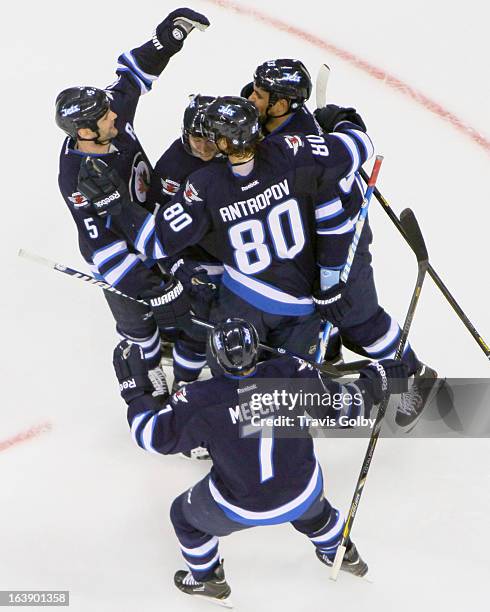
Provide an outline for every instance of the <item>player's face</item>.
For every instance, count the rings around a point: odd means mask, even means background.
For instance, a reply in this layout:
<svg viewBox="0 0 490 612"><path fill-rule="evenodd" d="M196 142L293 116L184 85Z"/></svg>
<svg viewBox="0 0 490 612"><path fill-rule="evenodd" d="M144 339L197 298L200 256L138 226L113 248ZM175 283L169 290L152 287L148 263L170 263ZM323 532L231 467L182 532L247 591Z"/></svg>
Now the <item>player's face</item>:
<svg viewBox="0 0 490 612"><path fill-rule="evenodd" d="M189 142L191 150L194 156L195 156L206 162L211 160L217 155L217 150L215 144L205 138L189 135Z"/></svg>
<svg viewBox="0 0 490 612"><path fill-rule="evenodd" d="M116 137L118 133L118 130L115 126L115 121L118 115L109 109L106 114L97 121L97 126L100 134L99 139L101 141L109 141Z"/></svg>
<svg viewBox="0 0 490 612"><path fill-rule="evenodd" d="M269 103L269 93L266 91L254 85L254 89L249 97L249 101L253 103L257 109L259 113L259 117L261 121L265 120L267 116L267 111Z"/></svg>

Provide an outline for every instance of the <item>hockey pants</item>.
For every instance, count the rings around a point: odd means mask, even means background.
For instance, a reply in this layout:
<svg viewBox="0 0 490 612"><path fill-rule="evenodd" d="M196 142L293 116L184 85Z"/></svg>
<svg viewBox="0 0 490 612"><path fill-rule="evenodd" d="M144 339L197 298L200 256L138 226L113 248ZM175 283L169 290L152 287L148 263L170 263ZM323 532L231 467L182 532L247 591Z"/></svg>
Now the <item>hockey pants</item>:
<svg viewBox="0 0 490 612"><path fill-rule="evenodd" d="M178 539L183 557L194 578L200 581L210 579L221 560L218 549L220 537L255 526L242 524L230 519L216 503L209 490L209 474L194 486L176 498L171 506L170 517ZM291 522L294 528L308 537L314 545L333 560L341 540L344 521L338 510L332 507L321 493L298 519Z"/></svg>

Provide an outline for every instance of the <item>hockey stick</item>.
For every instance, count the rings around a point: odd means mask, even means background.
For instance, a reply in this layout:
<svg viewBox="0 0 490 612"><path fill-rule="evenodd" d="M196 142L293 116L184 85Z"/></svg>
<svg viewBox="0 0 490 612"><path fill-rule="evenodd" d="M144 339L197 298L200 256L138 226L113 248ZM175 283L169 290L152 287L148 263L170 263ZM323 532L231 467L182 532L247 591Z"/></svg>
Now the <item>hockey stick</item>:
<svg viewBox="0 0 490 612"><path fill-rule="evenodd" d="M19 256L50 268L67 275L116 294L124 298L144 304L148 306L146 301L134 298L125 294L106 282L97 279L92 276L56 262L29 252L21 248L18 253ZM259 347L280 357L295 357L308 363L321 372L326 374L332 378L340 378L346 375L343 371L333 366L322 365L306 360L303 355L300 355L281 348L274 348L259 342ZM191 317L191 321L195 324L206 328L210 330L214 328L214 324L195 317ZM360 372L359 370L349 369L348 375L353 375Z"/></svg>
<svg viewBox="0 0 490 612"><path fill-rule="evenodd" d="M431 277L450 305L477 343L488 359L490 359L490 348L465 314L433 267L429 264L428 269L428 273ZM407 242L409 242L408 238L402 224L394 212L391 208L389 203L376 187L373 194L385 211L390 219ZM360 173L364 181L368 183L368 174L361 168Z"/></svg>
<svg viewBox="0 0 490 612"><path fill-rule="evenodd" d="M340 275L340 282L346 283L348 279L355 255L360 237L368 214L368 208L383 159L383 156L377 155L360 210L353 237L350 245L346 262ZM322 363L330 337L333 326L332 322L325 322L322 330L319 344L316 351L315 360L316 363Z"/></svg>
<svg viewBox="0 0 490 612"><path fill-rule="evenodd" d="M401 213L400 222L409 243L417 258L418 272L416 284L413 292L395 357L398 361L402 357L424 280L429 266L428 255L423 237L414 214L409 208ZM383 420L389 401L388 394L380 405L373 428L354 493L342 534L342 539L336 553L331 572L331 579L336 581L346 551L346 547L352 528L375 449L379 436Z"/></svg>
<svg viewBox="0 0 490 612"><path fill-rule="evenodd" d="M330 67L326 64L322 64L319 69L317 75L315 90L316 98L316 102L317 108L323 108L326 104L326 93L328 81L330 74Z"/></svg>

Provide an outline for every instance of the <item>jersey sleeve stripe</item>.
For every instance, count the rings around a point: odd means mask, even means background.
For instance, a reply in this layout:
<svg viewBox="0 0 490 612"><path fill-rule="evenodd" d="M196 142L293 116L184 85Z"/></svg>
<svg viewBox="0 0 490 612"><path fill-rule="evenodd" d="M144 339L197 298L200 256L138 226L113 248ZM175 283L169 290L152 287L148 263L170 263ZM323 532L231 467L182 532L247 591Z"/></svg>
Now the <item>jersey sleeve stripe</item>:
<svg viewBox="0 0 490 612"><path fill-rule="evenodd" d="M346 176L352 174L357 171L361 164L361 160L355 139L353 137L343 133L337 132L332 132L330 135L340 140L348 151L352 160L352 165L350 170L346 174Z"/></svg>
<svg viewBox="0 0 490 612"><path fill-rule="evenodd" d="M317 221L323 221L337 216L341 213L343 209L342 204L339 198L335 198L335 199L322 204L316 207L315 212L315 216Z"/></svg>
<svg viewBox="0 0 490 612"><path fill-rule="evenodd" d="M167 257L167 256L159 239L156 236L155 240L153 252L153 259L159 259Z"/></svg>
<svg viewBox="0 0 490 612"><path fill-rule="evenodd" d="M336 235L345 234L350 232L354 230L357 220L358 215L352 219L348 219L339 225L335 227L326 229L322 229L318 228L315 232L319 235Z"/></svg>
<svg viewBox="0 0 490 612"><path fill-rule="evenodd" d="M353 136L361 143L363 148L365 152L365 157L363 163L372 157L374 153L374 147L372 142L368 135L364 132L360 130L355 130L349 129L348 132Z"/></svg>
<svg viewBox="0 0 490 612"><path fill-rule="evenodd" d="M92 258L93 264L98 267L102 266L114 257L124 252L127 252L127 246L125 241L121 240L112 243L109 245L95 251Z"/></svg>
<svg viewBox="0 0 490 612"><path fill-rule="evenodd" d="M143 413L136 416L131 423L131 434L134 441L138 446L141 446L138 435L138 431L141 425L150 418L154 411L148 410Z"/></svg>
<svg viewBox="0 0 490 612"><path fill-rule="evenodd" d="M155 230L155 220L152 214L148 214L146 219L139 231L136 237L135 244L136 249L143 254L147 255L145 250L147 244L150 239L152 234Z"/></svg>
<svg viewBox="0 0 490 612"><path fill-rule="evenodd" d="M136 254L128 254L122 261L107 272L103 274L105 281L112 285L116 286L119 281L138 263L141 261Z"/></svg>
<svg viewBox="0 0 490 612"><path fill-rule="evenodd" d="M142 95L143 95L149 92L149 89L144 83L131 69L126 66L122 64L118 64L117 69L118 73L124 72L131 76L131 78L135 80L137 85L140 89Z"/></svg>
<svg viewBox="0 0 490 612"><path fill-rule="evenodd" d="M130 51L124 53L120 56L119 60L122 64L127 66L136 77L143 83L147 90L151 89L153 81L157 80L157 76L147 73L142 70L137 63L136 59L135 59Z"/></svg>

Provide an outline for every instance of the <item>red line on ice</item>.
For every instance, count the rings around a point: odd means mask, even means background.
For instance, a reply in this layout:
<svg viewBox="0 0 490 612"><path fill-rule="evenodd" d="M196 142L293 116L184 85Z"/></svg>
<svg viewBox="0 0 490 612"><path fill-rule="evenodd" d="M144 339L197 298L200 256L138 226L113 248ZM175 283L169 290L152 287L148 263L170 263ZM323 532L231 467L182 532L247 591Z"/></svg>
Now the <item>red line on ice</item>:
<svg viewBox="0 0 490 612"><path fill-rule="evenodd" d="M448 122L457 130L473 141L490 154L490 140L438 103L383 69L377 67L354 54L341 48L334 44L277 18L273 17L253 8L244 6L229 0L203 0L207 2L263 22L267 25L290 34L324 50L338 57L404 95L434 114Z"/></svg>
<svg viewBox="0 0 490 612"><path fill-rule="evenodd" d="M17 444L31 440L44 433L48 432L53 428L50 422L45 422L38 425L32 427L24 431L19 433L12 437L2 441L0 441L0 452L8 449Z"/></svg>

